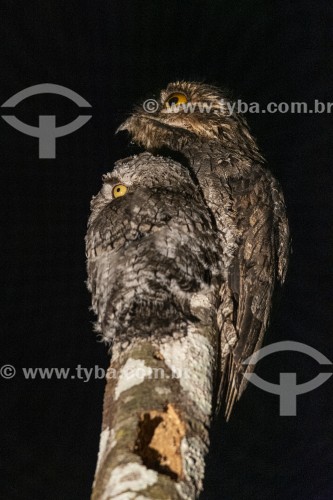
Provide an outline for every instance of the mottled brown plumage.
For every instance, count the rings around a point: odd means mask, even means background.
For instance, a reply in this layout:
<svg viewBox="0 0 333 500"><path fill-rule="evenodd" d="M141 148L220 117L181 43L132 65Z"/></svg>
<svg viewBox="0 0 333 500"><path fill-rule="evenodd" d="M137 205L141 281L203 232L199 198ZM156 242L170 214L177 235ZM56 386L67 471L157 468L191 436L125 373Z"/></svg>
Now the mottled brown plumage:
<svg viewBox="0 0 333 500"><path fill-rule="evenodd" d="M126 130L131 134L133 141L150 151L156 151L166 148L182 154L188 163L192 174L199 184L205 201L212 214L218 232L224 280L220 290L220 304L217 317L221 338L221 379L219 400L223 392L226 405L226 415L228 419L235 401L239 398L247 384L243 374L252 368L241 364L255 351L260 348L267 326L275 281L284 282L287 267L289 248L289 230L283 195L280 186L267 168L244 118L235 112L230 113L226 96L217 88L200 83L174 82L161 92L158 111L151 113L146 112L143 107L137 107L133 113L118 130ZM193 109L186 108L190 104Z"/></svg>

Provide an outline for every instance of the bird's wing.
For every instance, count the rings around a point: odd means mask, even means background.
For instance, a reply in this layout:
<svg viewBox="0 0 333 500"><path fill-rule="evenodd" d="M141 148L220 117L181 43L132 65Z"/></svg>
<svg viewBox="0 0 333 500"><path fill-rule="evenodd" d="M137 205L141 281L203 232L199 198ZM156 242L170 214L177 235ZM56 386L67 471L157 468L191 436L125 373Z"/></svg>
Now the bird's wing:
<svg viewBox="0 0 333 500"><path fill-rule="evenodd" d="M224 316L221 322L222 366L223 376L221 385L226 405L226 419L230 416L235 401L239 399L247 384L244 373L253 371L253 366L241 364L260 348L267 325L276 277L283 281L286 272L289 243L289 232L282 192L271 174L261 169L253 172L251 181L242 179L229 183L236 213L237 226L240 236L239 247L228 273L228 281L223 286L221 292L224 311Z"/></svg>

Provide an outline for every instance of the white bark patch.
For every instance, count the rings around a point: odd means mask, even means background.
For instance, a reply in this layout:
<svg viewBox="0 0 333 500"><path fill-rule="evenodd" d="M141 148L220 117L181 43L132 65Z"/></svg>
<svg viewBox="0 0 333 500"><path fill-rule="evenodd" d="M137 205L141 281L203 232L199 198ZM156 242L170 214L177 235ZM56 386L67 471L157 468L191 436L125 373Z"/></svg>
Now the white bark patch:
<svg viewBox="0 0 333 500"><path fill-rule="evenodd" d="M126 361L120 372L117 385L115 389L115 399L117 400L121 393L135 386L140 384L148 377L152 375L152 368L146 366L144 361L136 359L131 358Z"/></svg>
<svg viewBox="0 0 333 500"><path fill-rule="evenodd" d="M108 427L102 431L100 436L100 440L98 456L97 462L96 471L97 472L104 458L108 445L109 438L114 436L114 431L112 428L111 433L109 427ZM110 449L117 443L113 442L111 445Z"/></svg>
<svg viewBox="0 0 333 500"><path fill-rule="evenodd" d="M154 389L157 394L162 395L166 395L170 393L171 392L170 388L164 387L162 387L156 386Z"/></svg>
<svg viewBox="0 0 333 500"><path fill-rule="evenodd" d="M201 439L195 436L188 439L184 438L182 441L181 448L182 456L184 460L184 470L186 475L190 482L195 483L197 489L199 492L202 488L205 469L205 456L208 451L206 446Z"/></svg>
<svg viewBox="0 0 333 500"><path fill-rule="evenodd" d="M144 466L137 463L130 463L125 465L116 467L112 472L101 500L117 499L118 500L129 500L133 498L138 498L134 492L144 490L158 481L158 472L148 469Z"/></svg>
<svg viewBox="0 0 333 500"><path fill-rule="evenodd" d="M172 372L176 374L183 389L187 391L190 397L199 407L205 415L211 415L212 377L212 364L215 358L212 346L206 337L189 329L188 335L177 340L173 339L160 346L160 350L164 358L166 364Z"/></svg>

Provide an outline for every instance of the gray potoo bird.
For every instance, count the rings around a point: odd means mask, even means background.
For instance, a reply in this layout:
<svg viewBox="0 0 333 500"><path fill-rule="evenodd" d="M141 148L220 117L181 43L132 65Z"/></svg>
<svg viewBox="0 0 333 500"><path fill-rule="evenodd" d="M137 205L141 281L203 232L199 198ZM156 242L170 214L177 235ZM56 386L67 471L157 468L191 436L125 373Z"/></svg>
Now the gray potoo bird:
<svg viewBox="0 0 333 500"><path fill-rule="evenodd" d="M191 309L191 299L195 293L208 294L212 291L217 297L221 273L219 253L216 243L216 234L211 215L203 200L199 189L192 180L188 169L172 160L145 153L118 161L111 173L104 175L102 189L92 200L86 242L88 277L88 287L92 294L93 309L98 317L96 328L103 336L106 341L127 341L142 335L159 338L163 335L186 334L188 324L197 320Z"/></svg>
<svg viewBox="0 0 333 500"><path fill-rule="evenodd" d="M221 342L221 381L218 399L224 398L226 405L226 417L229 418L234 402L240 397L247 383L243 373L254 368L242 364L253 352L260 348L267 325L275 282L284 283L289 251L289 230L283 195L280 186L267 168L243 116L231 110L227 97L217 88L205 84L180 81L169 84L159 97L159 108L153 113L146 112L143 106L136 108L131 116L117 130L128 130L134 142L150 151L158 151L164 148L181 153L199 184L204 199L212 215L218 234L224 279L220 291L220 304L217 316Z"/></svg>

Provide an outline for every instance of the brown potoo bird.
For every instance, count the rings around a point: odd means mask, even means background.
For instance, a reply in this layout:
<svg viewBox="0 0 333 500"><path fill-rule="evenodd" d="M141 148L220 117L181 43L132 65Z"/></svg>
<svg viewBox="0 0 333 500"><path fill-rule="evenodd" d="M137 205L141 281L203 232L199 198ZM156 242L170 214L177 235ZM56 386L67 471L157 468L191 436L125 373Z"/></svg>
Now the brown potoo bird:
<svg viewBox="0 0 333 500"><path fill-rule="evenodd" d="M128 130L134 142L150 151L161 152L164 148L181 153L198 182L205 201L212 215L218 234L224 279L220 291L220 303L217 319L220 331L221 359L221 381L218 400L223 396L226 404L226 417L229 418L234 403L241 395L247 383L243 373L252 370L251 366L242 364L252 353L260 348L267 325L275 282L284 283L289 251L289 230L283 195L280 186L267 168L243 116L232 110L231 103L220 89L205 84L180 81L170 84L160 93L158 110L152 113L145 111L144 107L137 107L129 118L117 130Z"/></svg>
<svg viewBox="0 0 333 500"><path fill-rule="evenodd" d="M187 325L197 320L191 309L191 299L195 293L209 293L214 290L217 297L221 273L219 252L216 243L216 234L211 215L204 202L199 188L192 180L188 169L170 159L152 156L149 152L118 161L112 171L104 176L102 189L92 200L86 242L88 277L88 287L92 294L93 309L98 317L96 328L103 336L105 340L110 342L114 339L126 341L141 335L160 338L161 334L186 333Z"/></svg>

